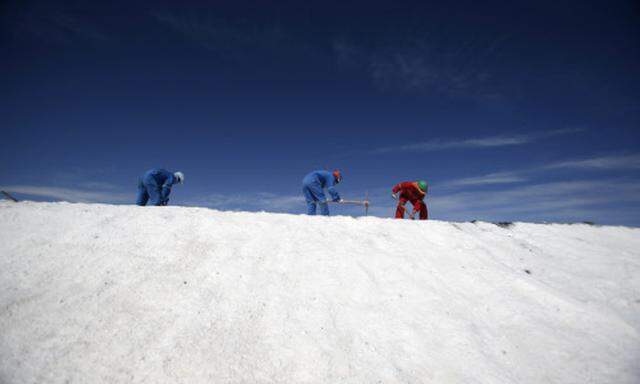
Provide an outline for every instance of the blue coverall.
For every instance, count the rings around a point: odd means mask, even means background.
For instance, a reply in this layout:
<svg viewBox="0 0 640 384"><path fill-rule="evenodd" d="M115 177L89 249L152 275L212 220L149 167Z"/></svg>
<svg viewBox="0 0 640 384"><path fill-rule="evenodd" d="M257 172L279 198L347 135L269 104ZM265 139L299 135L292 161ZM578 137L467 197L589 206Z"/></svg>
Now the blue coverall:
<svg viewBox="0 0 640 384"><path fill-rule="evenodd" d="M331 196L333 201L340 201L340 196L333 186L336 184L336 180L334 176L330 171L319 170L310 173L303 178L303 191L306 201L309 215L316 215L316 203L320 204L321 215L329 216L329 211L326 197L324 193L324 188L326 188Z"/></svg>
<svg viewBox="0 0 640 384"><path fill-rule="evenodd" d="M138 187L138 192L136 204L140 206L145 206L149 200L150 205L160 206L161 205L167 205L172 185L178 182L173 173L163 169L151 169L144 174L139 180Z"/></svg>

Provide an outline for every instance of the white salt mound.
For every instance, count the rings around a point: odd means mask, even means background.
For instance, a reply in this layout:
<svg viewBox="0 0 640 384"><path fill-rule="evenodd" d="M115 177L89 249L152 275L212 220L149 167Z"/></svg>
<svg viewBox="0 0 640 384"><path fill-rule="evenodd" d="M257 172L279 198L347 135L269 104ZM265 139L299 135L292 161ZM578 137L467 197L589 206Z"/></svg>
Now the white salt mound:
<svg viewBox="0 0 640 384"><path fill-rule="evenodd" d="M221 212L202 208L121 206L59 203L0 202L0 383L581 383L640 383L640 228L517 223L507 228L488 223L415 222L373 218L315 217L263 213Z"/></svg>

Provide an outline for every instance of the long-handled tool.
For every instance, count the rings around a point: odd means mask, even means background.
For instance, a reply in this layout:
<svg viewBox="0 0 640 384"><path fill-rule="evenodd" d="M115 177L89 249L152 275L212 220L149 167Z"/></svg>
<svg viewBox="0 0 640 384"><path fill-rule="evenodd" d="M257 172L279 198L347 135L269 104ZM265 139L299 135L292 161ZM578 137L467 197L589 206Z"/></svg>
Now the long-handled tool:
<svg viewBox="0 0 640 384"><path fill-rule="evenodd" d="M4 191L0 191L5 197L14 202L18 202L19 201L8 193L9 192Z"/></svg>
<svg viewBox="0 0 640 384"><path fill-rule="evenodd" d="M327 201L327 203L346 204L357 205L361 205L365 207L365 216L369 215L368 214L368 210L370 203L368 200L368 191L365 196L365 200L359 201L361 200L347 200L331 201Z"/></svg>

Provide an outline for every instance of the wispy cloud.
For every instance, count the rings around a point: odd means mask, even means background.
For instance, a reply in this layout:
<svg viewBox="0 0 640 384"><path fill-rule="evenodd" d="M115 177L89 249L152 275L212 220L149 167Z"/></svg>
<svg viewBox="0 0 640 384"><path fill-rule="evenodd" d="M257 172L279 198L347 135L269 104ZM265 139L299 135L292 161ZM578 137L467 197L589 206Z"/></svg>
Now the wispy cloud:
<svg viewBox="0 0 640 384"><path fill-rule="evenodd" d="M455 140L448 140L436 139L423 142L378 148L370 152L373 154L383 154L393 152L426 152L453 149L493 148L498 147L522 145L532 143L544 139L556 136L571 134L581 132L583 129L561 129L557 130L517 135L502 135L479 138L474 138Z"/></svg>
<svg viewBox="0 0 640 384"><path fill-rule="evenodd" d="M547 173L552 170L581 170L588 171L640 169L640 155L633 154L631 155L603 156L590 158L569 160L547 164L525 169L490 173L477 176L450 180L442 182L438 184L438 188L461 188L470 186L474 186L498 184L509 184L525 182L530 180L538 174L543 173Z"/></svg>
<svg viewBox="0 0 640 384"><path fill-rule="evenodd" d="M431 93L453 97L484 99L500 99L498 83L492 71L494 61L498 60L501 47L510 35L503 35L487 39L473 38L452 42L450 35L437 26L433 26L431 31L422 31L419 36L404 36L402 41L377 46L368 49L353 43L344 37L336 38L333 43L333 51L338 64L347 67L355 67L368 73L374 85L382 91L395 90L409 92Z"/></svg>
<svg viewBox="0 0 640 384"><path fill-rule="evenodd" d="M606 156L560 162L547 165L543 168L550 169L600 169L604 170L619 169L640 169L640 155L635 154L633 155L626 155Z"/></svg>
<svg viewBox="0 0 640 384"><path fill-rule="evenodd" d="M475 177L464 178L453 180L439 184L439 187L462 187L483 185L506 184L517 183L527 181L527 179L523 174L516 172L498 172L496 173L492 173Z"/></svg>
<svg viewBox="0 0 640 384"><path fill-rule="evenodd" d="M592 181L585 181L557 182L539 184L495 191L482 191L464 192L439 196L435 196L430 199L434 209L442 215L474 217L481 218L486 217L515 219L533 216L540 217L547 217L550 221L557 217L556 210L562 210L590 207L615 203L627 202L640 203L640 183L632 181L616 180L604 180Z"/></svg>
<svg viewBox="0 0 640 384"><path fill-rule="evenodd" d="M101 190L91 189L65 188L49 186L13 185L1 186L0 189L5 190L11 193L22 194L33 197L38 197L73 202L98 203L96 202L107 203L120 203L131 202L135 196L129 194L118 192L111 188Z"/></svg>

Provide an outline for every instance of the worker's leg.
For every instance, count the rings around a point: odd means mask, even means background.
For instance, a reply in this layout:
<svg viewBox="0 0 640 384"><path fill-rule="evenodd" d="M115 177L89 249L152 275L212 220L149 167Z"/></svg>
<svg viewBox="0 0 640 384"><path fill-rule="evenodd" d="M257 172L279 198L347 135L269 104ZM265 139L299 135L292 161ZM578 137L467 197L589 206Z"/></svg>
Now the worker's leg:
<svg viewBox="0 0 640 384"><path fill-rule="evenodd" d="M414 210L415 212L419 212L419 219L422 220L427 220L428 218L428 213L426 205L424 201L422 200L415 200L417 201L413 202Z"/></svg>
<svg viewBox="0 0 640 384"><path fill-rule="evenodd" d="M319 203L320 207L320 211L322 215L327 216L329 216L329 212L328 203L325 201Z"/></svg>
<svg viewBox="0 0 640 384"><path fill-rule="evenodd" d="M428 220L428 209L426 204L423 200L421 204L420 216L420 220Z"/></svg>
<svg viewBox="0 0 640 384"><path fill-rule="evenodd" d="M320 211L322 215L329 216L329 210L326 201L327 200L322 187L317 183L311 183L304 186L305 194L308 203L309 201L307 197L307 193L314 202L314 215L315 213L315 203L318 203L320 206Z"/></svg>
<svg viewBox="0 0 640 384"><path fill-rule="evenodd" d="M136 204L139 206L145 206L147 203L149 199L149 194L148 196L147 190L142 181L143 180L139 180L138 185L138 191L137 195Z"/></svg>
<svg viewBox="0 0 640 384"><path fill-rule="evenodd" d="M307 202L307 214L310 215L316 215L316 207L317 207L315 202Z"/></svg>
<svg viewBox="0 0 640 384"><path fill-rule="evenodd" d="M399 198L395 215L395 218L402 219L404 218L404 214L406 209L405 206L407 200L403 198Z"/></svg>
<svg viewBox="0 0 640 384"><path fill-rule="evenodd" d="M162 205L161 192L161 186L158 185L156 181L153 177L149 177L142 180L149 196L149 204L154 206L158 206Z"/></svg>
<svg viewBox="0 0 640 384"><path fill-rule="evenodd" d="M320 213L325 216L329 216L329 210L326 196L325 196L323 188L319 185L317 184L313 184L311 188L313 194L316 198L318 202L320 209Z"/></svg>
<svg viewBox="0 0 640 384"><path fill-rule="evenodd" d="M307 214L310 215L315 215L316 213L316 203L317 201L310 188L309 185L303 185L303 194L304 194L307 206Z"/></svg>
<svg viewBox="0 0 640 384"><path fill-rule="evenodd" d="M161 199L161 190L157 186L153 186L147 185L147 191L149 195L149 204L155 206L160 206L162 202Z"/></svg>

